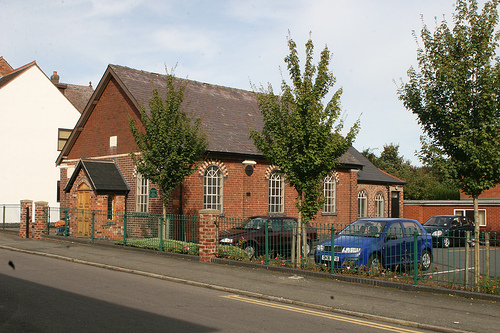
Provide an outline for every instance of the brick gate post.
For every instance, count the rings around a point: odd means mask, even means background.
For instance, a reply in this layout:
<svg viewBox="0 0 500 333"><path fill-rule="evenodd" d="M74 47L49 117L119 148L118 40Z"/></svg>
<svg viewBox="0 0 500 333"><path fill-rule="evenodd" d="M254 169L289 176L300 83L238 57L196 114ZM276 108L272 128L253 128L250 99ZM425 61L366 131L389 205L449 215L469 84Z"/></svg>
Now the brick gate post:
<svg viewBox="0 0 500 333"><path fill-rule="evenodd" d="M34 234L33 238L36 239L41 239L41 236L44 231L48 226L48 202L42 201L39 201L35 202L35 214L34 231L33 229Z"/></svg>
<svg viewBox="0 0 500 333"><path fill-rule="evenodd" d="M20 214L20 223L19 236L22 238L29 238L31 234L30 230L32 226L32 212L33 208L32 207L33 201L31 200L21 200L20 205L21 203ZM28 220L28 230L26 230L27 222L27 218Z"/></svg>
<svg viewBox="0 0 500 333"><path fill-rule="evenodd" d="M216 236L216 229L215 220L220 213L218 210L210 209L204 209L199 211L200 216L199 229L199 260L205 262L210 262L212 258L214 258L216 253L218 252L218 240Z"/></svg>

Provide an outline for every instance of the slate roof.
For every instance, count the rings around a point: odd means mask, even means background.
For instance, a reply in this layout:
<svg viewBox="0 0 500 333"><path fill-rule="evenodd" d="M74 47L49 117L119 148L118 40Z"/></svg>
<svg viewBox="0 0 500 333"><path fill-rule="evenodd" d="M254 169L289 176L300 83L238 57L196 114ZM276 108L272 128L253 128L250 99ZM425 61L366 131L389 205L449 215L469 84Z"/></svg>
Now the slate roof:
<svg viewBox="0 0 500 333"><path fill-rule="evenodd" d="M262 129L263 121L254 92L231 88L184 79L176 78L176 80L187 84L184 99L184 107L187 114L194 118L201 118L202 128L207 134L208 144L207 150L211 152L246 155L261 157L261 153L257 150L249 136L249 128ZM85 124L92 111L95 104L99 99L111 77L114 77L137 108L144 107L149 113L149 100L152 96L153 88L157 89L161 98L166 99L166 75L148 72L117 65L109 65L98 86L75 128L82 128ZM339 160L344 168L350 168L359 169L358 179L365 182L389 184L404 184L404 182L385 173L378 169L352 146ZM79 135L79 131L74 131L55 164L60 164L69 151Z"/></svg>
<svg viewBox="0 0 500 333"><path fill-rule="evenodd" d="M351 147L348 152L357 160L363 165L363 169L358 172L358 183L360 184L364 183L375 184L402 185L406 183L405 182L379 169L374 165L365 157L359 152L355 149Z"/></svg>
<svg viewBox="0 0 500 333"><path fill-rule="evenodd" d="M34 61L13 71L4 76L0 76L0 88L1 88L6 85L19 76L27 70L33 66L36 66L36 62Z"/></svg>
<svg viewBox="0 0 500 333"><path fill-rule="evenodd" d="M176 78L186 84L184 100L185 112L193 118L201 118L202 124L202 129L206 132L208 140L208 151L215 152L261 155L257 150L249 136L249 128L262 129L263 125L262 118L253 92ZM108 66L121 81L138 105L149 111L149 100L152 95L153 88L158 89L161 98L166 99L166 76L115 65Z"/></svg>
<svg viewBox="0 0 500 333"><path fill-rule="evenodd" d="M63 94L77 110L81 113L83 112L94 91L91 85L87 86L76 85L72 84L63 84L65 88L60 89ZM55 84L59 88L62 84Z"/></svg>
<svg viewBox="0 0 500 333"><path fill-rule="evenodd" d="M124 194L130 191L130 188L124 178L116 163L112 160L86 160L82 159L78 163L72 176L64 190L67 193L69 193L80 171L83 170L90 184L93 191L99 194L109 193Z"/></svg>

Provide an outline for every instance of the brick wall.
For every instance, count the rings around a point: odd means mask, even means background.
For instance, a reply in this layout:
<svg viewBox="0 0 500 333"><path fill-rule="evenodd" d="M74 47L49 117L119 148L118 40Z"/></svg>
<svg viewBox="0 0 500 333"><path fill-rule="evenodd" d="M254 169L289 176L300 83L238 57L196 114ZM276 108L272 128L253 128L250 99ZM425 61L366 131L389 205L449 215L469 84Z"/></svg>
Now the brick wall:
<svg viewBox="0 0 500 333"><path fill-rule="evenodd" d="M125 93L117 84L114 79L111 79L90 116L85 126L81 131L78 139L75 143L68 155L67 159L72 159L87 158L97 156L104 156L126 154L133 151L137 151L137 146L130 131L129 120L131 118L135 119L139 128L141 125L140 118L140 114L135 111L135 107ZM117 148L111 148L109 140L111 136L117 136Z"/></svg>
<svg viewBox="0 0 500 333"><path fill-rule="evenodd" d="M445 201L411 201L409 200L404 202L404 217L417 220L422 223L426 221L431 217L437 215L453 215L457 209L462 210L473 210L472 200L456 200L447 202ZM481 226L481 231L490 232L500 232L500 204L493 202L489 202L487 200L479 202L479 210L485 210L486 214L486 226Z"/></svg>
<svg viewBox="0 0 500 333"><path fill-rule="evenodd" d="M242 164L243 158L218 158L208 158L208 165L215 163L224 169L223 190L223 214L228 217L241 218L261 215L268 216L268 177L270 166L265 160L260 160L252 167L253 172L249 177L245 171L246 166ZM321 223L329 223L345 225L357 219L357 192L361 189L365 189L368 194L368 208L369 216L374 216L375 204L375 195L381 191L384 196L384 216L388 216L389 206L388 186L357 184L357 172L352 170L338 170L337 196L336 200L337 212L333 214L325 214L318 212L315 221ZM172 196L166 212L173 214L198 215L203 206L203 170L197 169L194 173L185 179L182 186L177 188ZM136 176L131 158L127 155L119 155L113 157L124 176L130 188L128 195L122 199L124 209L130 212L135 211L136 191ZM82 171L74 185L71 193L61 193L61 207L77 207L78 201L77 187L85 177ZM297 217L298 213L295 205L296 201L296 191L286 184L285 189L285 208L284 215ZM106 210L107 196L98 196L91 194L91 209ZM162 209L161 193L158 189L159 198L150 198L150 212L160 214ZM66 169L61 168L61 189L67 185L68 177ZM78 160L74 160L67 163L75 165ZM110 159L107 155L104 159Z"/></svg>
<svg viewBox="0 0 500 333"><path fill-rule="evenodd" d="M68 172L82 158L113 158L122 172L130 188L130 192L123 200L125 209L130 212L135 211L136 191L136 176L133 165L128 153L138 150L129 128L129 118L135 119L140 128L140 116L134 105L112 77L99 99L85 126L81 131L77 140L61 166L60 199L61 207L77 207L77 192L75 187L84 175L79 175L72 192L67 194L62 191L71 176ZM239 218L268 214L268 178L270 166L264 159L256 159L252 175L248 176L245 172L246 165L242 164L244 158L211 155L206 158L212 163L221 163L224 169L223 192L223 212L225 216ZM316 222L327 223L348 224L357 218L357 172L353 170L338 170L339 180L337 187L337 212L332 214L317 213ZM167 212L176 214L197 215L203 207L203 177L197 169L193 174L185 179L182 186L178 187L172 195ZM295 206L296 194L293 188L286 186L284 193L285 214L290 217L299 215ZM158 191L159 198L150 198L150 213L162 213L161 191ZM91 209L102 208L107 198L91 193ZM110 147L109 140L111 136L117 136L117 147ZM373 196L369 193L369 210L374 211ZM387 198L385 207L389 207L389 199ZM376 186L368 190L377 191Z"/></svg>

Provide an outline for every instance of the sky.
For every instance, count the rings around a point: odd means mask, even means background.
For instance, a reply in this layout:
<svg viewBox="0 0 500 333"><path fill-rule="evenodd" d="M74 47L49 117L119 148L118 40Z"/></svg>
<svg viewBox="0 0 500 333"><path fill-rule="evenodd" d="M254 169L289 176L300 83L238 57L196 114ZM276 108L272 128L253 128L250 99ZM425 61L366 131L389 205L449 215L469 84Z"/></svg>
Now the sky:
<svg viewBox="0 0 500 333"><path fill-rule="evenodd" d="M360 151L371 148L378 156L386 144L399 144L399 153L416 165L420 164L414 153L420 149L420 137L423 133L414 115L404 107L397 95L397 86L408 81L406 73L411 66L416 66L417 42L411 32L419 33L425 23L432 31L444 15L448 22L453 22L454 0L263 0L162 0L0 0L0 53L15 69L34 60L49 77L56 70L62 82L96 87L109 63L162 74L175 67L175 76L207 83L247 90L255 86L271 84L275 93L279 93L282 78L288 80L284 58L288 55L287 36L296 42L300 60L304 62L305 44L310 36L315 46L315 60L318 62L320 53L326 45L332 54L330 68L337 80L332 92L342 87L341 105L347 130L359 118L361 127L353 146Z"/></svg>

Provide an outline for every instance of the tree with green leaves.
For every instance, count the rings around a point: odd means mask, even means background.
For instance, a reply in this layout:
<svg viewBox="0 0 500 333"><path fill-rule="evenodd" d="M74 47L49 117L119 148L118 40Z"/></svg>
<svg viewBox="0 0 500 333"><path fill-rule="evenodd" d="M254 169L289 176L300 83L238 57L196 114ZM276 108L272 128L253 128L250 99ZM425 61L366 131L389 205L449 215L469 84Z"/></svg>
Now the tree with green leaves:
<svg viewBox="0 0 500 333"><path fill-rule="evenodd" d="M405 187L405 199L412 200L436 200L459 199L460 195L459 189L454 183L448 179L449 175L448 170L442 168L437 164L429 164L422 166L415 166L408 160L399 154L399 145L392 143L383 146L384 147L379 157L369 148L362 151L363 155L378 168L406 182Z"/></svg>
<svg viewBox="0 0 500 333"><path fill-rule="evenodd" d="M134 153L129 154L133 161L138 173L159 186L161 192L164 214L172 192L187 176L194 172L197 164L202 158L207 146L206 136L200 132L201 119L191 120L183 109L183 102L186 85L179 79L174 79L174 75L167 73L166 78L167 95L164 102L160 96L157 89L153 90L152 97L149 101L150 113L144 107L140 107L141 120L144 130L140 129L133 118L130 119L130 128L141 155Z"/></svg>
<svg viewBox="0 0 500 333"><path fill-rule="evenodd" d="M306 44L306 57L303 74L301 71L296 43L288 36L289 55L285 59L292 84L291 87L283 78L281 85L282 92L280 96L274 94L272 87L261 88L257 95L258 104L264 120L264 126L261 132L253 129L249 132L255 145L271 164L277 165L289 185L295 188L297 195L296 203L300 230L297 240L297 253L302 253L306 248L305 223L312 219L322 206L322 182L326 175L336 168L340 156L347 151L359 130L359 121L355 123L345 136L341 135L344 123L341 117L340 97L343 89L338 89L324 107L323 102L331 87L335 84L335 78L329 68L331 54L326 46L322 52L318 65L313 65L313 43L310 38ZM300 264L300 256L297 256L297 263Z"/></svg>
<svg viewBox="0 0 500 333"><path fill-rule="evenodd" d="M444 18L432 34L425 25L421 31L422 47L418 46L417 57L419 72L412 68L408 72L409 82L399 87L398 93L406 108L416 115L435 152L439 152L452 162L448 164L456 175L461 186L462 191L473 198L474 208L476 245L479 235L478 196L485 190L500 184L500 66L496 53L500 36L495 30L498 20L498 0L486 2L482 11L478 11L477 0L457 0L454 18L454 26L450 28ZM474 261L474 282L477 286L479 279L479 250L476 246Z"/></svg>

